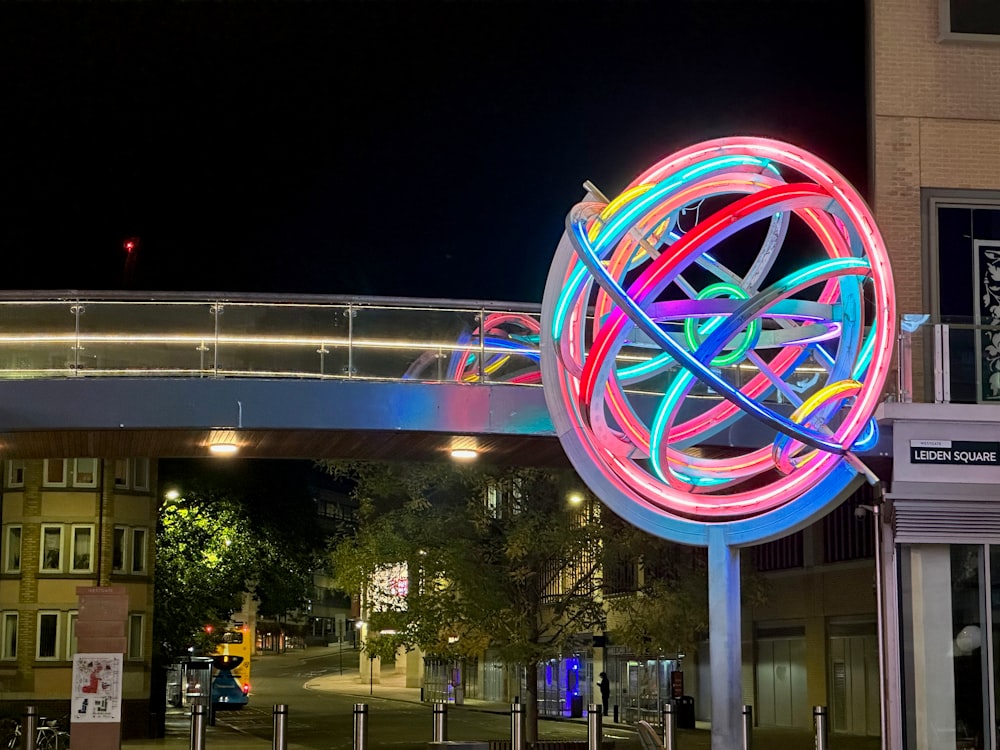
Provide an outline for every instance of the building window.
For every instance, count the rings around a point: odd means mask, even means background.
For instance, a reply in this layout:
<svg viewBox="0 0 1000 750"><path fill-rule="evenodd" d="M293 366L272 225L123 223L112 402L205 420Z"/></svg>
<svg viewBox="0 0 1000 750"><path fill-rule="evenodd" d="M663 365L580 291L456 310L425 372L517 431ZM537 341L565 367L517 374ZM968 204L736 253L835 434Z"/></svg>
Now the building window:
<svg viewBox="0 0 1000 750"><path fill-rule="evenodd" d="M940 29L939 34L942 39L1000 42L1000 4L986 0L940 0Z"/></svg>
<svg viewBox="0 0 1000 750"><path fill-rule="evenodd" d="M7 660L16 659L17 655L18 629L18 612L4 612L2 616L2 635L2 648L0 648L0 658Z"/></svg>
<svg viewBox="0 0 1000 750"><path fill-rule="evenodd" d="M146 569L146 529L137 528L131 530L132 536L132 546L131 569L132 573L143 573Z"/></svg>
<svg viewBox="0 0 1000 750"><path fill-rule="evenodd" d="M5 572L19 572L21 568L22 534L22 526L8 526L6 533L4 562Z"/></svg>
<svg viewBox="0 0 1000 750"><path fill-rule="evenodd" d="M76 458L74 464L73 487L88 487L92 488L97 486L97 459L93 458Z"/></svg>
<svg viewBox="0 0 1000 750"><path fill-rule="evenodd" d="M41 552L40 566L41 570L47 572L57 572L62 570L62 558L61 560L63 526L42 526L41 537Z"/></svg>
<svg viewBox="0 0 1000 750"><path fill-rule="evenodd" d="M24 487L24 481L25 465L23 460L12 460L8 462L8 475L7 486L11 488Z"/></svg>
<svg viewBox="0 0 1000 750"><path fill-rule="evenodd" d="M93 544L93 526L73 526L72 531L72 549L71 572L92 572Z"/></svg>
<svg viewBox="0 0 1000 750"><path fill-rule="evenodd" d="M43 485L47 487L66 487L66 459L45 459L43 470Z"/></svg>
<svg viewBox="0 0 1000 750"><path fill-rule="evenodd" d="M113 531L112 566L112 572L119 573L124 573L126 569L127 527L116 526Z"/></svg>
<svg viewBox="0 0 1000 750"><path fill-rule="evenodd" d="M126 489L130 487L129 478L129 459L115 459L114 464L114 487L117 489Z"/></svg>
<svg viewBox="0 0 1000 750"><path fill-rule="evenodd" d="M929 225L926 229L925 261L931 293L930 304L934 322L953 324L948 333L948 368L950 372L950 399L952 403L1000 402L1000 359L992 340L1000 321L1000 283L996 280L1000 269L1000 191L962 191L923 190L922 197ZM925 368L925 392L934 393L932 377L936 367Z"/></svg>
<svg viewBox="0 0 1000 750"><path fill-rule="evenodd" d="M149 458L138 458L133 460L133 477L132 488L138 491L149 491Z"/></svg>
<svg viewBox="0 0 1000 750"><path fill-rule="evenodd" d="M57 644L58 640L59 612L38 612L38 626L37 649L36 657L40 660L58 658Z"/></svg>
<svg viewBox="0 0 1000 750"><path fill-rule="evenodd" d="M78 611L70 611L68 615L67 630L66 658L70 659L77 653L77 643L76 628L78 617Z"/></svg>
<svg viewBox="0 0 1000 750"><path fill-rule="evenodd" d="M128 642L128 658L131 660L142 660L143 656L143 648L144 616L140 614L131 614L129 617Z"/></svg>

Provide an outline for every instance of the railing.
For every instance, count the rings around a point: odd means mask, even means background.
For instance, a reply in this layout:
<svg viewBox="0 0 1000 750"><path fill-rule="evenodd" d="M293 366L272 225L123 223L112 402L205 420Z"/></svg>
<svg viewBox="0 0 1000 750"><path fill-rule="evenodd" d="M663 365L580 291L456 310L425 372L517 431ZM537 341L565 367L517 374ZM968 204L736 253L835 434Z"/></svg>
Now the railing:
<svg viewBox="0 0 1000 750"><path fill-rule="evenodd" d="M901 316L898 338L898 401L906 402L962 403L966 404L989 403L1000 404L1000 320L985 322L968 317L952 317L935 318L926 314L906 314Z"/></svg>
<svg viewBox="0 0 1000 750"><path fill-rule="evenodd" d="M498 382L534 386L541 384L539 357L540 307L536 305L473 301L255 295L202 295L185 293L75 292L0 292L0 379L104 377L144 377L366 379L485 384ZM786 375L787 384L764 395L768 402L802 401L825 384L825 369L808 361ZM640 337L624 346L617 358L621 369L648 362L661 352ZM743 362L715 369L727 383L739 389L761 373L756 364ZM675 368L625 386L630 392L664 393L677 373ZM719 398L709 387L700 382L691 387L691 396Z"/></svg>
<svg viewBox="0 0 1000 750"><path fill-rule="evenodd" d="M538 358L539 307L465 302L297 297L284 299L260 296L206 298L183 294L146 297L110 293L53 299L0 297L0 378L48 378L94 376L348 378L539 384Z"/></svg>

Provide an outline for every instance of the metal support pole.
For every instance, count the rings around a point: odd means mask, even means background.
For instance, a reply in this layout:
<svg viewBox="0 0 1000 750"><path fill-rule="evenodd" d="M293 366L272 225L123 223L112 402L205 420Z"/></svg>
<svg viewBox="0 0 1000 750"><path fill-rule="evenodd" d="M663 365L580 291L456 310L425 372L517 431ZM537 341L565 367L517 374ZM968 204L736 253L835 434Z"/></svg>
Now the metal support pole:
<svg viewBox="0 0 1000 750"><path fill-rule="evenodd" d="M827 708L824 706L814 706L813 711L813 716L815 740L815 750L828 750L828 737Z"/></svg>
<svg viewBox="0 0 1000 750"><path fill-rule="evenodd" d="M753 718L752 710L752 705L744 705L742 710L743 726L742 741L741 750L751 750L752 746Z"/></svg>
<svg viewBox="0 0 1000 750"><path fill-rule="evenodd" d="M447 704L443 703L434 703L432 709L433 724L432 725L432 742L447 742Z"/></svg>
<svg viewBox="0 0 1000 750"><path fill-rule="evenodd" d="M516 701L511 707L511 750L526 750L525 721L525 717L524 706Z"/></svg>
<svg viewBox="0 0 1000 750"><path fill-rule="evenodd" d="M742 693L740 582L740 566L739 549L729 546L724 524L715 524L708 528L708 575L712 725L711 732L711 750L731 750L739 746L742 729L741 719Z"/></svg>
<svg viewBox="0 0 1000 750"><path fill-rule="evenodd" d="M588 742L587 746L588 750L600 750L601 748L603 734L602 725L602 707L600 704L589 704L587 725L588 729Z"/></svg>
<svg viewBox="0 0 1000 750"><path fill-rule="evenodd" d="M21 747L25 750L35 750L38 724L38 719L37 708L34 706L27 706L23 715L21 741Z"/></svg>
<svg viewBox="0 0 1000 750"><path fill-rule="evenodd" d="M676 750L677 744L677 730L675 705L669 701L663 705L662 711L663 733L663 742L664 750Z"/></svg>
<svg viewBox="0 0 1000 750"><path fill-rule="evenodd" d="M275 704L273 710L273 742L272 746L273 750L287 750L287 740L286 736L287 728L288 708L287 704Z"/></svg>
<svg viewBox="0 0 1000 750"><path fill-rule="evenodd" d="M206 729L205 724L205 705L200 702L193 704L191 709L190 730L190 750L204 750L205 746L205 733Z"/></svg>
<svg viewBox="0 0 1000 750"><path fill-rule="evenodd" d="M367 750L368 744L368 704L354 704L353 714L354 718L354 733L353 746L354 750Z"/></svg>

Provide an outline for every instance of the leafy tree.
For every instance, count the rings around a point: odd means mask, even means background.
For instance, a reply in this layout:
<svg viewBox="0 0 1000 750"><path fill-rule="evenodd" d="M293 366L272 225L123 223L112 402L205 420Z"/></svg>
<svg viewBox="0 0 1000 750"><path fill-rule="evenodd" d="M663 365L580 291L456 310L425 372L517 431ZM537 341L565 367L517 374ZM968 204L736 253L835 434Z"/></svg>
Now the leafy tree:
<svg viewBox="0 0 1000 750"><path fill-rule="evenodd" d="M537 663L560 654L578 635L605 626L599 593L601 584L599 506L589 497L581 481L571 472L505 467L356 463L326 464L335 475L353 478L362 518L357 533L337 546L332 559L338 585L354 595L372 596L369 586L382 566L406 561L411 575L406 605L369 613L371 631L394 630L392 635L372 637L365 646L370 655L387 656L399 647L419 647L429 655L445 658L472 657L491 645L505 663L522 667L526 676L527 735L531 742L537 738ZM582 500L574 505L568 500L573 493Z"/></svg>
<svg viewBox="0 0 1000 750"><path fill-rule="evenodd" d="M680 652L693 656L709 629L707 558L706 549L673 543L652 536L611 515L606 521L605 550L605 564L641 565L643 570L642 583L637 590L626 595L609 598L608 606L616 643L626 646L633 654L655 658ZM753 569L750 555L743 555L741 563L741 593L744 603L762 603L766 596L764 582Z"/></svg>
<svg viewBox="0 0 1000 750"><path fill-rule="evenodd" d="M256 597L261 616L283 615L300 607L312 593L312 571L327 552L324 536L315 523L315 514L304 478L267 466L231 473L200 472L197 464L186 463L169 467L186 488L183 497L165 501L160 511L156 541L154 638L163 655L170 656L185 652L192 644L199 653L212 652L224 624L240 609L244 592ZM169 485L171 472L161 472L161 478ZM206 625L213 626L212 633L206 633Z"/></svg>

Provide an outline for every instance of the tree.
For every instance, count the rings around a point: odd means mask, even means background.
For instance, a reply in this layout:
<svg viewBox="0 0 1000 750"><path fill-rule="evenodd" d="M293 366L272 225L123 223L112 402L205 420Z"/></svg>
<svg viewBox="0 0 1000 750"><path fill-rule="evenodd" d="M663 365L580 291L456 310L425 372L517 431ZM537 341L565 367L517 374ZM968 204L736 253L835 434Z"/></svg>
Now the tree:
<svg viewBox="0 0 1000 750"><path fill-rule="evenodd" d="M365 649L372 655L387 655L399 647L421 647L428 655L449 658L477 655L490 645L505 663L523 668L526 676L526 731L529 741L537 740L537 666L540 661L560 655L581 634L604 628L601 588L599 505L589 496L581 481L571 472L538 469L361 463L326 464L333 473L353 478L362 518L356 535L337 546L332 559L338 585L353 594L367 596L380 567L406 561L411 585L404 605L370 612L370 631L393 630L391 635L371 638Z"/></svg>
<svg viewBox="0 0 1000 750"><path fill-rule="evenodd" d="M654 658L679 653L694 654L700 641L707 635L709 627L707 565L706 550L659 539L607 513L604 557L606 565L640 563L643 573L640 587L627 595L609 598L608 605L614 628L615 641L636 655ZM741 555L741 597L745 603L761 604L765 597L765 583L752 568L752 555Z"/></svg>
<svg viewBox="0 0 1000 750"><path fill-rule="evenodd" d="M185 496L165 501L160 511L156 541L154 639L162 654L169 657L186 651L192 644L198 652L212 652L222 627L241 606L244 592L256 598L261 616L283 615L300 607L312 593L312 571L327 552L324 536L315 523L315 512L303 482L298 485L289 474L273 470L235 474L210 474L173 467L174 472L184 477ZM213 634L206 634L206 625L213 626Z"/></svg>

